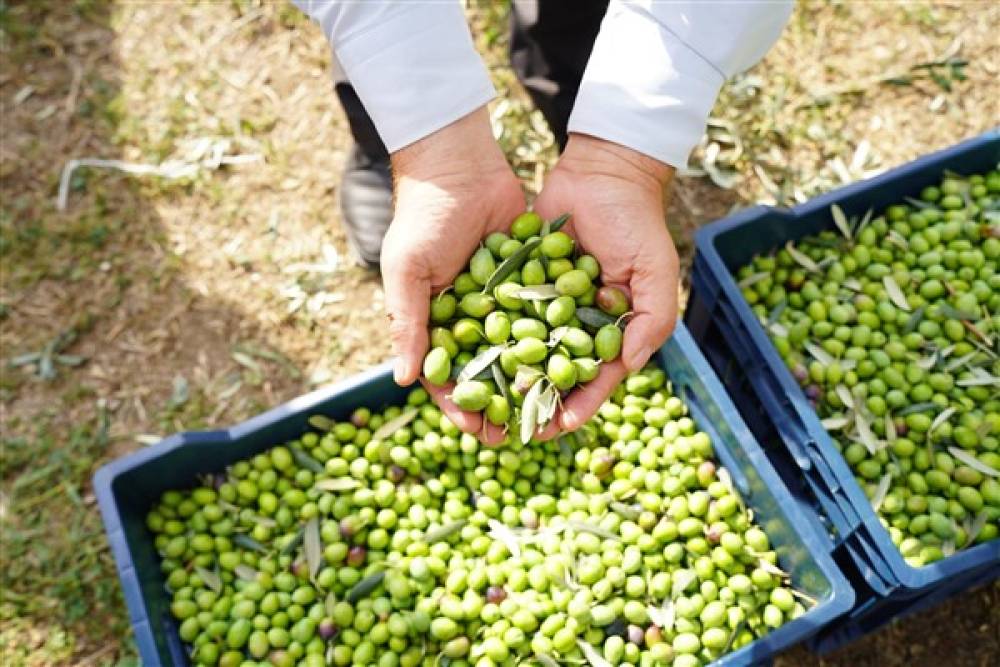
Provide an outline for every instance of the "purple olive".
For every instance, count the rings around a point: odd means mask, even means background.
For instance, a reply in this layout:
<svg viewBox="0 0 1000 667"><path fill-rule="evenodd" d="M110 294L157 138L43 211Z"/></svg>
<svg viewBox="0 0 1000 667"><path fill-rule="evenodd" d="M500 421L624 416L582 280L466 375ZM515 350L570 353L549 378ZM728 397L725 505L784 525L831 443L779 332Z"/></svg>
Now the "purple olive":
<svg viewBox="0 0 1000 667"><path fill-rule="evenodd" d="M808 381L809 377L808 370L804 365L800 364L796 364L792 369L792 373L796 380L800 385L804 384Z"/></svg>
<svg viewBox="0 0 1000 667"><path fill-rule="evenodd" d="M486 596L488 603L499 604L505 600L507 596L507 594L504 588L500 586L490 586L487 590Z"/></svg>
<svg viewBox="0 0 1000 667"><path fill-rule="evenodd" d="M389 467L388 474L388 479L392 482L396 484L400 483L404 479L406 475L406 471L401 467L394 464Z"/></svg>
<svg viewBox="0 0 1000 667"><path fill-rule="evenodd" d="M645 637L645 631L640 626L634 625L628 625L627 636L629 642L641 647L643 645Z"/></svg>
<svg viewBox="0 0 1000 667"><path fill-rule="evenodd" d="M318 635L324 640L329 640L339 633L339 629L331 619L323 619L318 626Z"/></svg>
<svg viewBox="0 0 1000 667"><path fill-rule="evenodd" d="M352 567L358 567L365 562L366 554L366 549L362 546L352 546L349 551L346 560L347 564Z"/></svg>

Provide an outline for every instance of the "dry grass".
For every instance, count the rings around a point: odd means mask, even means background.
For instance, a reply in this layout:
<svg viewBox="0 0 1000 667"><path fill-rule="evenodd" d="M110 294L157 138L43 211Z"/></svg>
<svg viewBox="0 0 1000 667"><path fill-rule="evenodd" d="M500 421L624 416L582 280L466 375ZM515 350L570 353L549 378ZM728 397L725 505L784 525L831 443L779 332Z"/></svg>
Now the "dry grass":
<svg viewBox="0 0 1000 667"><path fill-rule="evenodd" d="M245 1L191 3L78 1L0 4L0 204L0 406L2 421L0 652L6 664L107 664L130 659L127 623L87 480L96 465L168 432L233 423L323 383L355 373L388 355L379 279L352 265L338 221L336 188L349 137L329 83L327 47L318 31L288 6ZM760 200L791 201L840 182L863 171L891 166L989 128L997 118L1000 9L985 3L805 5L767 60L723 95L709 142L696 157L727 189L704 177L679 177L669 216L680 249L689 258L691 231L737 206ZM976 657L999 653L1000 601L995 588L902 623L824 662L798 651L784 664L977 664ZM555 156L551 138L505 67L505 10L497 3L481 2L469 14L504 99L495 105L496 130L518 174L535 190ZM229 141L229 152L260 154L264 161L203 172L182 180L131 177L92 168L76 173L65 213L54 207L60 169L70 157L100 157L152 163L184 155L192 140ZM950 57L969 61L950 91L927 77L902 86L881 82L918 64ZM32 352L53 359L52 370L40 363L7 364ZM859 146L867 146L865 159L849 169Z"/></svg>

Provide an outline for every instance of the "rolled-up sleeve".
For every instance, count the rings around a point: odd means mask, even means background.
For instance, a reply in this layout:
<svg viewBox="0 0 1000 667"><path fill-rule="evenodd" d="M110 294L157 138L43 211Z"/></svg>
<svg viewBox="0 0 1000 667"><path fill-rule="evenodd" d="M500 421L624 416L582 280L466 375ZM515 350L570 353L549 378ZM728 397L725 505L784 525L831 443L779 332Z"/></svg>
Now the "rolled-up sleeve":
<svg viewBox="0 0 1000 667"><path fill-rule="evenodd" d="M496 95L488 73L474 46L462 7L457 0L398 2L358 2L331 0L292 0L295 4L320 24L346 77L352 84L390 152L394 152L447 125L490 101Z"/></svg>
<svg viewBox="0 0 1000 667"><path fill-rule="evenodd" d="M759 61L779 36L791 12L792 3L786 0L727 2L706 1L672 2L612 0L594 47L569 122L569 131L596 136L631 148L678 168L686 165L690 152L701 138L711 109L725 80Z"/></svg>

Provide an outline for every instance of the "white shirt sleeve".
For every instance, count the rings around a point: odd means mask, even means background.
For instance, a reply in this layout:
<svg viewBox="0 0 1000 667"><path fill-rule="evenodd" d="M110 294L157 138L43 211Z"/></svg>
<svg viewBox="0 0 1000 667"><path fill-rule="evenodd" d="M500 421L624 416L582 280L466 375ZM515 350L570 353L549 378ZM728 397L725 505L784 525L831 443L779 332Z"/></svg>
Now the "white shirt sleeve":
<svg viewBox="0 0 1000 667"><path fill-rule="evenodd" d="M735 1L699 0L669 2L612 0L589 61L569 122L568 131L591 135L621 144L676 167L684 167L703 133L710 112L725 79L756 64L778 38L793 8L790 0Z"/></svg>
<svg viewBox="0 0 1000 667"><path fill-rule="evenodd" d="M493 99L495 92L487 71L473 44L462 6L457 0L444 2L362 2L346 0L292 0L295 4L320 24L346 77L352 84L388 150L394 152L468 114Z"/></svg>

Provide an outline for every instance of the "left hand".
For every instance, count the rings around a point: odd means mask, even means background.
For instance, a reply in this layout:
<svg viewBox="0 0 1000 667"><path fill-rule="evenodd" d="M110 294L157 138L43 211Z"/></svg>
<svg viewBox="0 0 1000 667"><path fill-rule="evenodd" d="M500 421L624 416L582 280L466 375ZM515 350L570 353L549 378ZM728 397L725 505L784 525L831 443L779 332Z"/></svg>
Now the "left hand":
<svg viewBox="0 0 1000 667"><path fill-rule="evenodd" d="M621 358L603 365L597 378L573 391L567 398L558 419L558 426L569 431L580 427L592 416L628 372L641 369L674 330L677 313L679 260L665 223L664 192L672 177L673 169L667 165L621 145L586 135L571 134L566 148L556 167L550 174L533 207L544 219L551 219L569 211L573 216L563 230L575 237L583 250L595 256L601 264L603 284L620 287L630 294L633 315L625 330ZM543 437L555 431L554 424L543 430Z"/></svg>

